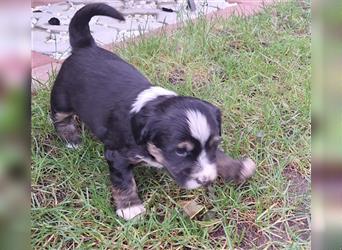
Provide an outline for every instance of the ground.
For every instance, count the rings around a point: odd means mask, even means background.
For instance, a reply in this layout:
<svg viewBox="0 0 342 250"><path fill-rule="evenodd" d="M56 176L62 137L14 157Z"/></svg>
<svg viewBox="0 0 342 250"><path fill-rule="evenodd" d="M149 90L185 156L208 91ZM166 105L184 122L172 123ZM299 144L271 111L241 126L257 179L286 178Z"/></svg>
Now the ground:
<svg viewBox="0 0 342 250"><path fill-rule="evenodd" d="M57 137L49 118L49 93L51 85L36 92L32 100L32 247L38 249L50 248L113 249L276 249L282 248L291 249L310 248L310 91L311 65L310 36L310 3L296 1L269 7L260 14L250 17L233 17L227 20L199 20L169 34L148 37L113 50L142 71L154 83L185 95L195 96L207 100L221 108L223 115L223 140L222 147L227 153L236 158L247 155L256 161L258 168L255 176L245 184L237 186L218 180L211 188L188 191L180 189L165 172L149 168L137 168L135 173L140 196L144 201L148 212L143 219L126 222L117 217L112 205L107 167L102 155L102 146L87 130L83 129L83 146L75 150L67 149ZM181 204L190 199L205 207L200 213L191 219L184 214ZM55 78L52 74L50 84Z"/></svg>

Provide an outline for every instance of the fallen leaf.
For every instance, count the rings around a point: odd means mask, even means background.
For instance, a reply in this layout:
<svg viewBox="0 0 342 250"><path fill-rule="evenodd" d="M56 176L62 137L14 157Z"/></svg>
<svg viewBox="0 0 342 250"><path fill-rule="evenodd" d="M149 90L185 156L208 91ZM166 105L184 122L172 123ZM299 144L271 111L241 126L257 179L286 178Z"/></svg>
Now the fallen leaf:
<svg viewBox="0 0 342 250"><path fill-rule="evenodd" d="M183 201L179 202L180 205L184 211L190 218L191 219L193 218L202 211L205 207L201 205L199 205L195 200L191 200L189 201Z"/></svg>

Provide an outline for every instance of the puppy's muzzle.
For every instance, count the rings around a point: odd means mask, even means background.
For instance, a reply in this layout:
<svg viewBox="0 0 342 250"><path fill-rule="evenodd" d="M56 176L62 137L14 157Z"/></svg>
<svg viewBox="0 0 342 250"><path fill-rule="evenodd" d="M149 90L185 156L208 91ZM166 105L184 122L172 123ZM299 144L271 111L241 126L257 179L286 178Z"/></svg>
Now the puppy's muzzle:
<svg viewBox="0 0 342 250"><path fill-rule="evenodd" d="M202 179L195 179L197 183L198 182L201 186L207 187L211 184L213 183L214 179L204 178Z"/></svg>

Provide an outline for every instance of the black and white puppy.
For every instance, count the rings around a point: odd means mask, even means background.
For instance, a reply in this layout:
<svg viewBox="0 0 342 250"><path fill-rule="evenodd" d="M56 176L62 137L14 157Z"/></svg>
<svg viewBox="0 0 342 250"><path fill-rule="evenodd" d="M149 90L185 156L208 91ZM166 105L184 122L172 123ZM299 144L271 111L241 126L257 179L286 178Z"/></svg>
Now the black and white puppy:
<svg viewBox="0 0 342 250"><path fill-rule="evenodd" d="M220 140L221 126L220 110L208 102L191 97L178 96L175 92L152 85L136 68L126 62L118 56L97 46L91 35L88 23L93 16L100 15L112 17L121 20L125 18L116 10L104 4L89 4L78 11L72 19L69 27L72 55L66 59L61 68L54 84L51 95L51 112L53 121L58 134L70 145L75 146L80 143L80 136L75 119L75 114L88 127L97 138L103 142L105 149L104 154L109 166L113 196L116 204L117 214L127 220L139 215L145 211L142 201L138 197L137 190L132 171L133 166L141 162L160 168L165 168L178 184L187 189L192 189L207 185L214 181L217 176L217 167L215 161L215 154Z"/></svg>

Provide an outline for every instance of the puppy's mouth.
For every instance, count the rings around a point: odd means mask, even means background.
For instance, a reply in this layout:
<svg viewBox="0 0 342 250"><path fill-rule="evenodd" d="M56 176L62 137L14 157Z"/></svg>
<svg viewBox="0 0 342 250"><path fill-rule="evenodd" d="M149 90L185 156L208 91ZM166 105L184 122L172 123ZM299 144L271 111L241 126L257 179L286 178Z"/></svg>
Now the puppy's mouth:
<svg viewBox="0 0 342 250"><path fill-rule="evenodd" d="M190 178L192 179L188 179L182 186L186 189L190 189L189 190L198 188L202 187L206 187L205 188L211 185L214 181L214 179L203 180L196 178Z"/></svg>

